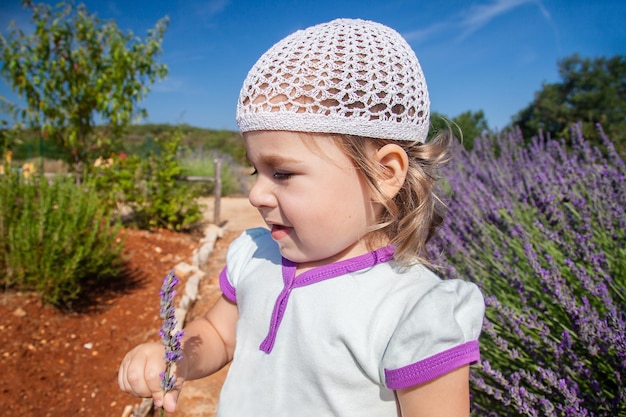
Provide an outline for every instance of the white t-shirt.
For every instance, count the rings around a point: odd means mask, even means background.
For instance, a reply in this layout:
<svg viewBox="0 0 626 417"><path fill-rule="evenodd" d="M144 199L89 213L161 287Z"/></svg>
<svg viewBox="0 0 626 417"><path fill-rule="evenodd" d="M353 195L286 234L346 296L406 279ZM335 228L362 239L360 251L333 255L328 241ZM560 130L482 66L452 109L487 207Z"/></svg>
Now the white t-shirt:
<svg viewBox="0 0 626 417"><path fill-rule="evenodd" d="M394 391L428 381L477 360L479 356L478 339L484 313L484 302L480 291L474 284L458 280L442 280L422 265L402 269L392 261L393 249L388 247L347 260L309 270L295 278L295 264L281 257L278 247L265 228L247 230L231 244L220 282L224 295L238 305L237 341L233 360L223 387L218 408L218 417L267 416L397 416Z"/></svg>

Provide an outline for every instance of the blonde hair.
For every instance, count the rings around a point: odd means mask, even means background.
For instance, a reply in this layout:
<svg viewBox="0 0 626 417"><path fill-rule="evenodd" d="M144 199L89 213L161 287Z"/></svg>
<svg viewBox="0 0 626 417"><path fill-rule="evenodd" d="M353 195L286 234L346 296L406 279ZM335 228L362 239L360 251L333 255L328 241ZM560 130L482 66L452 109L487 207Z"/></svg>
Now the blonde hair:
<svg viewBox="0 0 626 417"><path fill-rule="evenodd" d="M405 266L420 263L430 267L434 266L429 260L425 246L443 222L447 209L446 205L439 196L438 180L440 179L440 167L449 160L451 148L453 144L453 136L450 131L443 131L426 143L360 137L351 135L334 135L336 144L351 158L366 180L368 185L384 208L372 230L373 239L382 237L395 247L394 260ZM387 144L394 143L402 147L407 154L409 162L406 178L399 192L391 199L379 187L379 182L384 176L385 168L375 163L368 152L369 147L364 145L364 140L369 141L378 149Z"/></svg>

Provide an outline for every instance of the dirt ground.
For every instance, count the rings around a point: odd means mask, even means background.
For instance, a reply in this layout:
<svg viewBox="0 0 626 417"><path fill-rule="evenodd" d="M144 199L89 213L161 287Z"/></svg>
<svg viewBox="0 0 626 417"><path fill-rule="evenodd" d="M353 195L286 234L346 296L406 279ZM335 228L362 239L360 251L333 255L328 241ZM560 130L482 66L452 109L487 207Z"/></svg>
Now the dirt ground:
<svg viewBox="0 0 626 417"><path fill-rule="evenodd" d="M117 280L89 288L84 299L74 305L72 312L63 312L48 306L43 306L33 293L0 292L0 330L5 337L0 350L0 363L4 376L0 381L0 416L40 417L45 416L122 416L125 406L138 404L142 401L120 391L117 385L117 369L125 353L135 345L145 341L159 341L158 332L160 325L158 292L163 278L172 267L182 261L190 263L193 250L199 246L198 237L161 230L154 232L126 230L124 255L127 259L127 269ZM215 248L204 270L208 274L200 284L198 299L188 314L188 320L202 315L220 295L217 278L222 267L227 246L243 229L264 225L258 214L244 198L224 198L221 202L221 218L226 234L216 242ZM179 417L214 416L219 392L224 375L223 371L208 378L186 383L180 398L178 411L171 415ZM207 219L213 219L213 208L211 199L205 199Z"/></svg>

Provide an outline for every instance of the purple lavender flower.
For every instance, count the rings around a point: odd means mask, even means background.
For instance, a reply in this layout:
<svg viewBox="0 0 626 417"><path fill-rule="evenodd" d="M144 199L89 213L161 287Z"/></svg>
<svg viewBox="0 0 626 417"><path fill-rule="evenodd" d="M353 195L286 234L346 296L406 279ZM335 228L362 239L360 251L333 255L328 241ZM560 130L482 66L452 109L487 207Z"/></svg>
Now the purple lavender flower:
<svg viewBox="0 0 626 417"><path fill-rule="evenodd" d="M177 291L173 288L179 283L179 279L175 274L173 268L164 279L160 292L160 316L163 320L162 326L159 332L165 351L164 360L166 364L166 370L160 374L161 380L161 386L166 393L174 388L176 379L173 373L173 367L174 363L182 358L182 351L180 341L184 334L182 330L177 330L177 320L175 317L175 308L173 302ZM165 411L161 408L161 417Z"/></svg>
<svg viewBox="0 0 626 417"><path fill-rule="evenodd" d="M546 134L525 141L518 129L495 138L478 138L471 152L461 151L445 173L450 191L449 214L439 235L431 241L430 255L440 258L445 275L472 280L478 284L486 296L487 310L480 343L482 356L480 365L472 374L472 415L541 416L626 416L626 266L626 165L605 136L605 155L585 141L579 128L572 131L573 146L567 146L565 140L555 140Z"/></svg>

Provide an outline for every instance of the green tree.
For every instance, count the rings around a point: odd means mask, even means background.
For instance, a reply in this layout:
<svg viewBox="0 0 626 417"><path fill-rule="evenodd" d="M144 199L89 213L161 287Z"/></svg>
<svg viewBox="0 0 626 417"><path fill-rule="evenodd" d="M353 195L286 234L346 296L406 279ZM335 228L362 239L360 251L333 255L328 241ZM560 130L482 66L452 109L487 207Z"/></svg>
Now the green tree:
<svg viewBox="0 0 626 417"><path fill-rule="evenodd" d="M485 133L489 131L488 123L482 110L475 111L477 112L467 111L453 118L453 122L457 125L463 134L463 146L470 151L473 148L474 140L480 137Z"/></svg>
<svg viewBox="0 0 626 417"><path fill-rule="evenodd" d="M462 139L463 146L467 149L471 151L475 139L490 131L487 120L482 109L475 112L468 110L451 119L441 114L434 112L431 116L431 136L439 132L450 129L457 138Z"/></svg>
<svg viewBox="0 0 626 417"><path fill-rule="evenodd" d="M11 142L9 138L8 129L6 128L7 122L4 120L0 120L0 165L2 164L5 156L5 151L9 150Z"/></svg>
<svg viewBox="0 0 626 417"><path fill-rule="evenodd" d="M513 123L519 125L526 138L536 134L539 130L563 137L568 137L570 128L573 123L582 122L583 135L587 139L599 145L600 137L595 124L601 123L604 130L616 145L616 149L623 149L626 141L626 56L587 58L581 58L577 53L558 61L560 83L544 83L541 90L536 93L533 102L513 117Z"/></svg>
<svg viewBox="0 0 626 417"><path fill-rule="evenodd" d="M119 141L125 128L138 117L145 117L146 111L137 105L146 95L155 81L167 76L167 67L155 60L161 49L162 39L169 22L167 17L160 19L144 40L134 36L132 32L122 32L114 21L101 19L89 12L83 4L75 6L71 3L59 3L54 8L46 4L35 5L32 1L24 0L23 5L32 11L32 20L36 28L28 35L12 24L7 36L0 34L1 75L23 101L22 105L1 97L4 109L8 111L16 123L40 130L42 137L58 144L66 151L67 162L74 167L77 174L81 174L89 155L106 153ZM97 128L96 122L102 123L107 128Z"/></svg>

